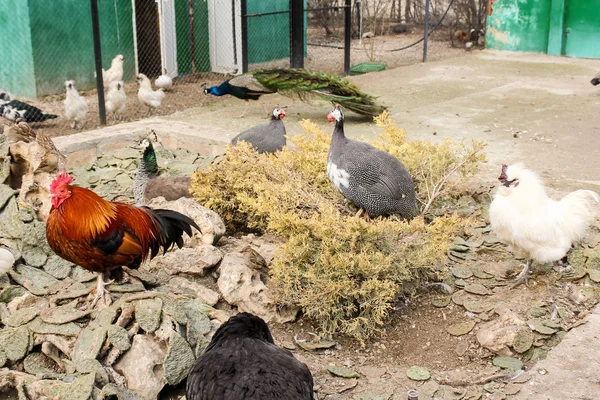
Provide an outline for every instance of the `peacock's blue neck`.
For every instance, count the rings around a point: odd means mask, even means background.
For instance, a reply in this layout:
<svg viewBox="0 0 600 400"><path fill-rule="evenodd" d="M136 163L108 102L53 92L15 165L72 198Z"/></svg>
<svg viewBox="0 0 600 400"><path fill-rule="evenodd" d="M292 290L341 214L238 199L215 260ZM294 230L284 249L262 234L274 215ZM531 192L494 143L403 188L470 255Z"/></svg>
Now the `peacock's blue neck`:
<svg viewBox="0 0 600 400"><path fill-rule="evenodd" d="M231 88L231 86L228 81L226 81L217 86L213 86L209 88L209 93L216 96L222 96L228 94L230 94Z"/></svg>

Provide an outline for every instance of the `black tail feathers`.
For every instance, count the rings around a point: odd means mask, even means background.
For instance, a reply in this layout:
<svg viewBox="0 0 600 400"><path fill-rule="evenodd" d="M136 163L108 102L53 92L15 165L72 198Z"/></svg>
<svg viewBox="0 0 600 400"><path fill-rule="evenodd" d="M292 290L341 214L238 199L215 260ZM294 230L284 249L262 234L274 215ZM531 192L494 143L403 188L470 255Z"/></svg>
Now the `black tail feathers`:
<svg viewBox="0 0 600 400"><path fill-rule="evenodd" d="M157 255L160 247L162 247L164 255L173 245L177 245L180 249L183 245L183 235L184 231L190 238L193 234L192 227L201 232L199 226L190 218L176 211L164 209L148 209L158 224L161 237L159 242L151 247L151 258Z"/></svg>

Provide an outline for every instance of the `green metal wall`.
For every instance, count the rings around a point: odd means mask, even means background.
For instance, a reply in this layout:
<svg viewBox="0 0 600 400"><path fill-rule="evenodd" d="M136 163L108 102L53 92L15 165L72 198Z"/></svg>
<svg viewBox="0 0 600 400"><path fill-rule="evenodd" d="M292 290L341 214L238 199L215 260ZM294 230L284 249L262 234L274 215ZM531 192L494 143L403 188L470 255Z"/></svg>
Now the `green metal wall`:
<svg viewBox="0 0 600 400"><path fill-rule="evenodd" d="M0 89L7 90L15 95L34 98L36 94L34 76L33 56L31 44L29 13L27 0L0 0L0 45Z"/></svg>
<svg viewBox="0 0 600 400"><path fill-rule="evenodd" d="M493 5L493 14L488 17L486 33L486 47L503 50L538 52L546 52L548 47L548 40L550 29L551 0L496 0Z"/></svg>
<svg viewBox="0 0 600 400"><path fill-rule="evenodd" d="M492 14L487 18L486 47L496 49L547 53L553 55L564 55L577 57L600 58L600 0L495 0L492 6Z"/></svg>
<svg viewBox="0 0 600 400"><path fill-rule="evenodd" d="M568 56L592 58L600 58L600 0L568 0L567 6L566 21L565 23L567 32L565 39L564 54Z"/></svg>
<svg viewBox="0 0 600 400"><path fill-rule="evenodd" d="M251 64L286 58L290 57L289 28L289 14L285 13L248 18L248 62ZM248 14L255 14L267 12L280 11L289 9L289 0L273 0L269 1L261 0L249 0L247 4L247 10ZM306 55L307 17L305 12L305 41L304 46ZM307 8L307 0L304 0L304 7Z"/></svg>

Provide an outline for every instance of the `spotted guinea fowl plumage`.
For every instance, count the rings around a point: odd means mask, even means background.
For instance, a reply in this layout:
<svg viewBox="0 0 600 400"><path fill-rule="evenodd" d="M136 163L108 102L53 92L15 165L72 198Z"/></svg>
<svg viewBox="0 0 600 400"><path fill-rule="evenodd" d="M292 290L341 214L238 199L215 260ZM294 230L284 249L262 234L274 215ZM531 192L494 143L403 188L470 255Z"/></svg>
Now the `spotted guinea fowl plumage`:
<svg viewBox="0 0 600 400"><path fill-rule="evenodd" d="M416 202L416 195L412 178L401 162L394 156L386 152L382 151L367 143L347 138L344 133L344 115L340 106L338 105L328 116L329 121L336 121L335 129L333 134L327 161L327 173L334 186L348 199L367 213L369 217L376 217L382 215L397 215L405 219L411 219L419 214Z"/></svg>
<svg viewBox="0 0 600 400"><path fill-rule="evenodd" d="M197 360L187 379L186 390L186 399L193 400L313 400L313 378L307 366L295 358L292 353L275 345L267 324L260 318L248 313L241 313L232 317L217 330L206 350Z"/></svg>
<svg viewBox="0 0 600 400"><path fill-rule="evenodd" d="M235 145L239 141L244 141L249 143L260 153L273 153L281 150L286 144L286 131L283 119L286 115L284 110L277 106L272 113L271 120L267 123L255 126L247 130L242 132L232 139L231 143Z"/></svg>

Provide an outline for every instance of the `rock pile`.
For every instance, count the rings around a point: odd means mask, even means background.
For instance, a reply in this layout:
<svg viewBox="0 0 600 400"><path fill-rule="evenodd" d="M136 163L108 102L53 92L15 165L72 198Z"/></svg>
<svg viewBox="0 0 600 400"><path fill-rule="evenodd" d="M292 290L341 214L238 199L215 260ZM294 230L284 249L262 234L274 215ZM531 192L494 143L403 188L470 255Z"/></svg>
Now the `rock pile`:
<svg viewBox="0 0 600 400"><path fill-rule="evenodd" d="M276 310L253 259L272 259L274 246L251 236L243 239L222 238L226 228L218 215L189 198L168 202L161 198L154 199L150 206L173 209L184 213L196 221L202 232L185 240L184 248L158 257L136 270L126 270L124 283L113 283L107 286L114 301L109 307L98 310L88 310L90 292L95 285L95 275L56 256L45 241L44 203L21 201L18 196L20 188L12 181L9 142L5 136L0 135L0 169L2 181L16 185L0 184L0 246L9 248L17 262L7 273L0 272L0 393L13 390L23 399L57 398L82 399L115 396L119 399L156 399L166 385L176 385L185 379L195 359L204 349L217 327L229 317L229 313L214 308L222 299L244 310L250 310L268 320L293 321L298 310ZM93 164L70 171L78 185L87 186L106 198L130 201L132 179L140 152L126 148L112 154L100 156ZM172 152L158 148L160 161L166 160L171 173L188 173L206 161L184 150ZM42 176L45 183L56 171L31 168L29 170L34 181ZM42 200L47 195L46 188L31 186ZM245 256L250 250L256 253L254 258Z"/></svg>

